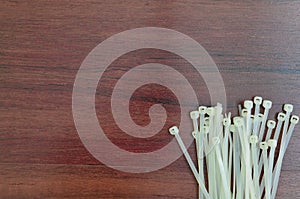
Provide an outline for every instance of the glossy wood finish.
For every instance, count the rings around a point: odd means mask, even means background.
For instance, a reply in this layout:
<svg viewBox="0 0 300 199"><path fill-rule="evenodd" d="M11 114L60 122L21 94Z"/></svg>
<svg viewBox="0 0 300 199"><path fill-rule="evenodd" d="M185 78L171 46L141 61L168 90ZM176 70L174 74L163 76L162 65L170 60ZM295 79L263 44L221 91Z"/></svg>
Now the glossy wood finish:
<svg viewBox="0 0 300 199"><path fill-rule="evenodd" d="M272 100L274 104L271 115L281 110L281 104L288 102L295 105L295 114L300 114L300 1L248 1L244 2L228 1L107 1L2 1L0 5L0 182L0 198L161 198L197 198L196 183L183 156L167 167L155 172L140 174L131 174L117 171L107 167L92 157L84 147L77 134L72 115L72 89L76 74L82 61L95 46L112 35L132 28L152 26L173 29L188 35L204 46L218 66L225 83L229 111L236 113L236 106L240 101L259 95ZM299 127L297 127L286 154L277 197L281 199L300 198L300 170ZM152 49L133 52L117 60L114 65L123 67L152 62L156 62L176 66L192 78L194 72L187 70L188 64L170 53ZM166 90L154 87L153 101L149 100L149 90L141 89L132 99L132 118L139 124L144 125L148 123L147 109L152 103L160 102L160 97ZM163 146L170 141L166 126L156 139L139 148L129 147L126 142L118 143L122 147L134 152L150 151ZM108 81L98 87L96 101L109 107L109 92L112 88L109 82L117 80L107 74ZM206 105L210 104L209 95L202 79L191 84L199 89L199 102ZM176 98L170 93L164 102L169 108L171 121L178 121ZM98 117L106 124L111 122L111 117L101 115L101 111L97 109ZM137 141L128 138L128 142L136 147ZM115 131L108 125L108 134L114 135ZM190 154L195 156L194 146L190 146Z"/></svg>

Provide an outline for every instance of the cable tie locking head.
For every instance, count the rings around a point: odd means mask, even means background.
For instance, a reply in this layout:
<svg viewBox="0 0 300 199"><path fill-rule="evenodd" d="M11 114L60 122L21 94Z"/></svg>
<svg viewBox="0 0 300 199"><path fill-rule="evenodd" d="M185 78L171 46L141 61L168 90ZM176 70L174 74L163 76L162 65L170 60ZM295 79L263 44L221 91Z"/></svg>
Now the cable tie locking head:
<svg viewBox="0 0 300 199"><path fill-rule="evenodd" d="M269 147L267 142L260 142L260 148L263 150L267 150L268 148Z"/></svg>
<svg viewBox="0 0 300 199"><path fill-rule="evenodd" d="M233 121L235 126L237 127L241 127L243 124L243 119L240 117L234 117Z"/></svg>
<svg viewBox="0 0 300 199"><path fill-rule="evenodd" d="M272 106L272 101L268 100L263 100L263 107L266 109L270 109Z"/></svg>
<svg viewBox="0 0 300 199"><path fill-rule="evenodd" d="M258 136L256 135L251 135L249 139L249 142L252 144L256 144L258 141Z"/></svg>
<svg viewBox="0 0 300 199"><path fill-rule="evenodd" d="M259 113L258 116L258 121L261 122L262 122L263 118L263 114L261 113Z"/></svg>
<svg viewBox="0 0 300 199"><path fill-rule="evenodd" d="M209 107L206 109L206 113L210 116L213 116L215 113L215 109L213 107Z"/></svg>
<svg viewBox="0 0 300 199"><path fill-rule="evenodd" d="M250 109L254 108L253 107L253 101L249 100L245 100L244 103L244 107L249 110Z"/></svg>
<svg viewBox="0 0 300 199"><path fill-rule="evenodd" d="M191 119L194 119L192 120L199 118L199 112L197 111L193 111L189 113L191 114L190 115Z"/></svg>
<svg viewBox="0 0 300 199"><path fill-rule="evenodd" d="M231 121L230 120L229 118L224 118L223 121L223 125L226 127L230 126Z"/></svg>
<svg viewBox="0 0 300 199"><path fill-rule="evenodd" d="M196 139L199 132L195 131L193 131L192 134L192 136Z"/></svg>
<svg viewBox="0 0 300 199"><path fill-rule="evenodd" d="M246 109L242 109L242 116L245 117L247 116L248 110Z"/></svg>
<svg viewBox="0 0 300 199"><path fill-rule="evenodd" d="M169 132L172 136L173 135L179 134L179 130L177 126L172 126L174 127L169 128Z"/></svg>
<svg viewBox="0 0 300 199"><path fill-rule="evenodd" d="M268 128L273 129L275 128L276 124L276 122L272 120L268 120L267 125Z"/></svg>
<svg viewBox="0 0 300 199"><path fill-rule="evenodd" d="M203 113L203 116L206 112L207 108L206 106L200 106L198 109L199 113L202 115Z"/></svg>
<svg viewBox="0 0 300 199"><path fill-rule="evenodd" d="M293 124L297 124L299 121L299 117L295 115L293 115L290 120L291 123Z"/></svg>
<svg viewBox="0 0 300 199"><path fill-rule="evenodd" d="M281 112L282 113L279 113L277 117L278 121L284 121L286 116L285 114Z"/></svg>
<svg viewBox="0 0 300 199"><path fill-rule="evenodd" d="M204 126L209 126L210 119L208 118L210 117L205 117L204 120Z"/></svg>
<svg viewBox="0 0 300 199"><path fill-rule="evenodd" d="M261 105L262 103L262 99L263 101L262 97L258 96L255 96L254 99L254 104L257 105Z"/></svg>
<svg viewBox="0 0 300 199"><path fill-rule="evenodd" d="M293 111L293 105L291 104L284 104L283 110L290 113Z"/></svg>
<svg viewBox="0 0 300 199"><path fill-rule="evenodd" d="M255 116L254 115L250 115L250 121L253 125L255 121Z"/></svg>
<svg viewBox="0 0 300 199"><path fill-rule="evenodd" d="M276 148L277 144L277 140L273 139L269 139L271 140L268 140L268 146L272 148Z"/></svg>

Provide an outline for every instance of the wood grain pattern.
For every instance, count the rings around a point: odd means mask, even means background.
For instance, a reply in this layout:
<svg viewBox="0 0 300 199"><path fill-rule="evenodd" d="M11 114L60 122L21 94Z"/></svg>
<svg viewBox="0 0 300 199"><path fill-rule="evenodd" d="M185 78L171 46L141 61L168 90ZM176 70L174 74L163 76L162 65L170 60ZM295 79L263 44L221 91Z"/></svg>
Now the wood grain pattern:
<svg viewBox="0 0 300 199"><path fill-rule="evenodd" d="M196 198L197 194L196 184L185 160L181 157L169 166L158 171L142 174L129 174L110 169L95 159L84 147L77 134L72 115L72 92L74 80L81 63L88 53L98 44L110 36L129 29L149 26L173 29L188 35L204 46L216 63L222 75L226 87L228 111L236 112L236 105L241 101L257 95L261 95L272 100L274 104L271 115L281 110L281 104L289 102L295 105L295 114L300 114L300 1L199 1L193 0L183 1L179 0L171 1L79 1L7 1L0 3L0 194L0 198L190 198ZM194 74L185 61L169 53L156 50L140 50L119 58L112 66L112 74L106 73L108 81L98 85L96 101L102 104L109 100L110 81L117 81L110 76L116 74L113 67L123 67L152 62L175 66L193 80ZM277 197L281 199L300 198L300 170L299 127L297 127L286 154ZM156 88L153 99L149 101L149 90L145 88L136 93L131 102L133 119L139 124L144 125L148 123L147 109L152 103L160 102L162 93L167 92L161 88ZM118 143L122 147L135 152L150 151L160 147L169 142L166 126L156 139L144 144L141 148L133 148L125 143ZM192 82L194 88L199 89L199 102L206 105L210 103L209 94L203 80L200 76L198 81ZM170 121L178 121L176 98L170 93L164 102L171 109ZM101 110L97 109L98 117L106 124L112 119L101 114ZM106 130L113 136L116 132L109 125ZM132 145L138 144L136 140L127 139ZM194 156L194 146L190 146L190 154Z"/></svg>

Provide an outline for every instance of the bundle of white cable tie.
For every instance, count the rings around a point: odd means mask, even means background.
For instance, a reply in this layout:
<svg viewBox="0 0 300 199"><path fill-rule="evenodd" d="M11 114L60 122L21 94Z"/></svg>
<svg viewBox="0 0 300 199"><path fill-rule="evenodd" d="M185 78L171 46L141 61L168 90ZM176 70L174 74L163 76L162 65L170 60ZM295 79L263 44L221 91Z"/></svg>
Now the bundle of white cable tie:
<svg viewBox="0 0 300 199"><path fill-rule="evenodd" d="M299 116L291 115L294 106L290 104L284 104L283 111L277 115L277 122L268 119L269 110L272 106L272 102L268 100L264 100L260 97L256 96L253 101L249 100L244 101L243 108L239 104L239 116L231 118L231 113L222 115L222 105L218 104L214 107L210 107L200 106L199 109L190 113L193 125L193 130L192 135L195 139L197 155L197 169L191 158L179 134L179 130L175 125L168 130L176 139L199 185L199 199L275 199L283 158L295 127L299 120ZM276 159L275 154L276 148L279 148L279 153ZM206 179L204 175L205 169L207 174Z"/></svg>

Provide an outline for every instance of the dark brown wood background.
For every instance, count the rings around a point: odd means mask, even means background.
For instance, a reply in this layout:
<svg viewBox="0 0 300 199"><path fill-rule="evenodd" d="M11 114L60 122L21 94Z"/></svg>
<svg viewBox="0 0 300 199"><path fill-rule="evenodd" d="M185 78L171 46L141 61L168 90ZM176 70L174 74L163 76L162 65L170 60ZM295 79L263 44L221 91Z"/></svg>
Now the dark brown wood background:
<svg viewBox="0 0 300 199"><path fill-rule="evenodd" d="M170 1L78 1L63 1L59 0L47 1L2 1L0 5L0 182L0 198L160 198L197 198L197 185L184 158L180 158L169 166L154 172L141 174L133 174L117 171L110 168L93 158L83 146L76 131L72 115L72 90L76 73L87 54L98 44L110 36L128 29L151 26L173 29L188 35L200 43L210 54L219 68L225 83L229 111L236 113L236 105L243 100L259 95L272 100L274 104L271 115L281 110L281 104L289 102L295 105L295 113L300 114L300 1L197 1L193 0L187 1L180 0ZM297 127L284 159L283 168L277 198L283 199L300 198L300 128ZM151 49L132 52L114 62L114 66L125 67L150 62L157 62L176 66L184 71L188 64L166 52ZM148 123L147 108L152 104L159 101L163 89L153 85L154 92L149 94L149 89L141 89L132 100L132 114L138 124ZM145 144L144 151L165 145L171 139L165 127L156 144ZM104 84L97 89L97 101L108 104L110 84ZM200 77L199 82L194 85L200 89L199 103L209 105L209 96L203 81ZM170 92L168 97L174 101L164 100L166 108L169 102L173 102L173 120L178 122L176 100ZM105 118L97 108L98 116L104 123L110 122L112 118ZM133 151L141 149L131 148L123 141L123 148ZM107 134L114 134L113 128L107 126ZM194 156L194 147L190 146L190 154ZM129 140L135 147L134 140ZM155 100L146 100L150 97Z"/></svg>

